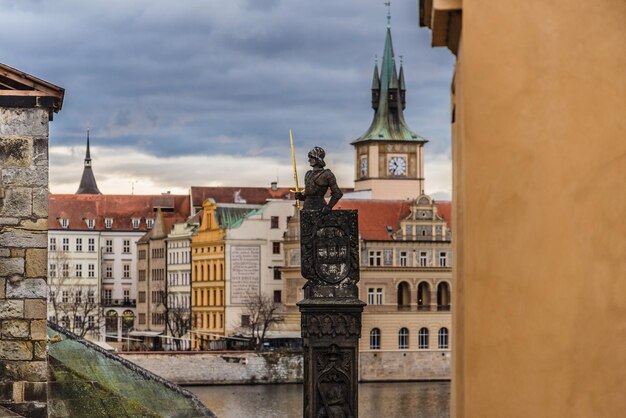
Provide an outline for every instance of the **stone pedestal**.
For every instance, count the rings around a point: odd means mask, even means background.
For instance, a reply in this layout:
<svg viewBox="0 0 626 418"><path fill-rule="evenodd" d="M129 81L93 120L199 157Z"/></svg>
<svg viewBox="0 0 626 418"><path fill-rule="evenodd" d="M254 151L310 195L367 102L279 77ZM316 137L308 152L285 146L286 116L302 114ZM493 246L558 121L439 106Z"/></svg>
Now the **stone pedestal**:
<svg viewBox="0 0 626 418"><path fill-rule="evenodd" d="M358 342L361 330L361 315L365 304L358 299L359 262L358 243L358 216L356 211L333 211L325 216L318 211L303 210L300 214L301 242L301 272L307 282L304 288L305 299L298 303L301 314L301 325L304 348L304 418L358 417Z"/></svg>

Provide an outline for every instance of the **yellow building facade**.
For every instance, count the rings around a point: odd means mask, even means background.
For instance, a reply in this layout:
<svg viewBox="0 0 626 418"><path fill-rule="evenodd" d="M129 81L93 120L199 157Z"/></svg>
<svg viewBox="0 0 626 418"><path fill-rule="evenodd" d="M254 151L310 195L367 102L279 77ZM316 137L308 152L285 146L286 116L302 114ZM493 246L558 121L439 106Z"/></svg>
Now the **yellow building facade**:
<svg viewBox="0 0 626 418"><path fill-rule="evenodd" d="M452 91L454 265L453 366L451 417L460 418L540 417L545 418L608 418L626 416L626 336L625 330L626 296L626 192L626 3L622 0L591 2L529 0L518 2L421 0L420 23L432 29L432 46L446 46L457 56Z"/></svg>
<svg viewBox="0 0 626 418"><path fill-rule="evenodd" d="M203 210L201 224L191 242L192 252L192 288L191 292L192 308L192 349L205 349L210 348L210 341L218 339L224 335L225 323L225 309L224 305L225 285L224 271L225 265L224 237L225 233L218 223L216 214L217 206L210 198L203 202Z"/></svg>

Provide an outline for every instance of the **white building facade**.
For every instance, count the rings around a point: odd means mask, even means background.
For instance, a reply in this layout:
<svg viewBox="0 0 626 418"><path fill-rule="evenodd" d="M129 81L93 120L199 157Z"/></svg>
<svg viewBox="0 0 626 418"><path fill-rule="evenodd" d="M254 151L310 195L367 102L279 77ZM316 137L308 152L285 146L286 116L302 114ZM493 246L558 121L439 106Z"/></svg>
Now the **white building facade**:
<svg viewBox="0 0 626 418"><path fill-rule="evenodd" d="M287 229L287 224L294 212L294 201L284 200L269 200L262 207L249 213L239 224L225 229L225 255L226 267L225 271L226 321L226 335L238 334L242 332L242 324L247 321L245 310L247 297L262 294L268 297L277 304L283 304L283 288L281 268L284 256L283 237Z"/></svg>

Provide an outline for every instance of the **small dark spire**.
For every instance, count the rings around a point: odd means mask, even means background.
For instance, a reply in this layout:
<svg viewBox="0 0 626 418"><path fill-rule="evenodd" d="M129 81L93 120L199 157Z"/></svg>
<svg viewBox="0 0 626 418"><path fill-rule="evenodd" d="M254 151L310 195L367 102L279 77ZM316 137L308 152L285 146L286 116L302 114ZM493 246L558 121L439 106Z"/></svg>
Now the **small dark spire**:
<svg viewBox="0 0 626 418"><path fill-rule="evenodd" d="M91 130L87 129L87 143L85 161L85 166L91 166L90 147L90 139L89 137L90 131Z"/></svg>
<svg viewBox="0 0 626 418"><path fill-rule="evenodd" d="M84 163L84 168L80 184L76 194L101 194L98 188L92 169L91 164L90 149L89 128L87 131L87 142L86 153Z"/></svg>
<svg viewBox="0 0 626 418"><path fill-rule="evenodd" d="M372 92L372 107L375 111L378 107L380 94L380 79L378 71L378 67L377 63L375 63L373 75L371 88Z"/></svg>
<svg viewBox="0 0 626 418"><path fill-rule="evenodd" d="M403 66L402 61L402 56L401 59L401 63L399 75L399 82L400 94L402 109L404 110L406 107L406 88L404 76Z"/></svg>

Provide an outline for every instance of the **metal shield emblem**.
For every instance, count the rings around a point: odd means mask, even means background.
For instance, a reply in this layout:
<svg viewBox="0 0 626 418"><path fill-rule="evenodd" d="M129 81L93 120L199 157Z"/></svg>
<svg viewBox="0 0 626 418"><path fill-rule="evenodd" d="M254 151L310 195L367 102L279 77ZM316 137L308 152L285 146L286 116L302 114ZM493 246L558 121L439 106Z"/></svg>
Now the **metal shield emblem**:
<svg viewBox="0 0 626 418"><path fill-rule="evenodd" d="M340 282L348 275L350 263L350 246L349 237L340 229L336 227L327 227L319 229L316 233L317 236L324 239L320 240L316 240L314 251L315 262L314 263L317 275L323 280L329 283L334 284Z"/></svg>

